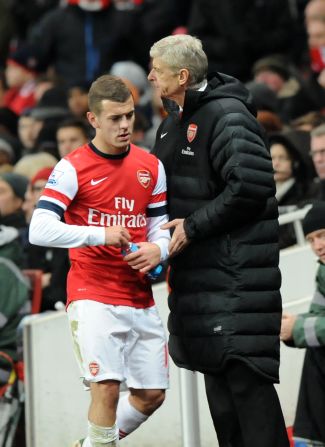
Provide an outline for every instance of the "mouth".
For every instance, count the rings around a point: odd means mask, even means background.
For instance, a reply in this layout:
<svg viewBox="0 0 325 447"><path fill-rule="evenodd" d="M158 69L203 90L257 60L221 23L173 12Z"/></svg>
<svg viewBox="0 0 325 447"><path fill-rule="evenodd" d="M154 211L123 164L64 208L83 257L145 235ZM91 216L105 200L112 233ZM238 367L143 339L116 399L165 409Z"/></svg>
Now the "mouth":
<svg viewBox="0 0 325 447"><path fill-rule="evenodd" d="M129 139L130 137L130 133L126 133L124 134L118 135L118 139L123 140L121 141L125 141Z"/></svg>

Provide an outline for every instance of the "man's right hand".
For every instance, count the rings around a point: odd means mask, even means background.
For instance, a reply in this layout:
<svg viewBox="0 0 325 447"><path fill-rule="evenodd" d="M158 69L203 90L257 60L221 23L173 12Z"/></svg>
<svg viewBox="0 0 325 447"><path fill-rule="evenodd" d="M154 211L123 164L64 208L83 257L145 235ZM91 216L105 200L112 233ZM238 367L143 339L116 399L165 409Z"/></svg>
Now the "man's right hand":
<svg viewBox="0 0 325 447"><path fill-rule="evenodd" d="M105 227L105 245L109 246L113 246L119 248L126 246L127 246L131 239L131 237L127 229L121 226L113 226L109 227Z"/></svg>

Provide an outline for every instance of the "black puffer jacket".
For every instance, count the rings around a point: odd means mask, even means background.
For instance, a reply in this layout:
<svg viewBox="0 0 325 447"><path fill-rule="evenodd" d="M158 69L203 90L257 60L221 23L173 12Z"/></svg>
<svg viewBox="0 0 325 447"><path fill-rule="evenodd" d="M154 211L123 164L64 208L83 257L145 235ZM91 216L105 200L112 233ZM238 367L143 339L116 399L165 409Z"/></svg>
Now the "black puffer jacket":
<svg viewBox="0 0 325 447"><path fill-rule="evenodd" d="M170 284L172 289L169 299L170 314L168 324L170 335L169 345L171 356L178 366L203 372L217 372L231 358L241 359L265 377L278 382L279 351L279 334L281 314L281 299L279 291L281 280L278 264L278 216L271 159L264 142L261 129L254 116L254 108L250 101L250 95L241 83L227 75L214 75L205 91L187 91L181 120L171 112L158 130L154 153L163 161L167 174L168 182L170 219L185 218L185 230L192 242L183 252L171 260Z"/></svg>

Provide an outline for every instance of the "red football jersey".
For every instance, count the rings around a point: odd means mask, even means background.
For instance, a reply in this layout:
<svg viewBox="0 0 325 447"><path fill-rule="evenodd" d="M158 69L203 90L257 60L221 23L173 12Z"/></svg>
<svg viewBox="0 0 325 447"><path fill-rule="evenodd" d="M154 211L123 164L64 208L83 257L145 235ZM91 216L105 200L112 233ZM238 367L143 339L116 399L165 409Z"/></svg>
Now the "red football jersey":
<svg viewBox="0 0 325 447"><path fill-rule="evenodd" d="M55 212L64 217L66 224L81 226L106 226L121 225L127 228L131 235L132 242L136 243L148 240L148 218L166 215L166 177L161 163L156 157L131 144L127 152L117 155L106 155L99 151L90 143L79 148L68 155L57 164L49 179L38 206ZM68 277L68 305L72 300L93 299L108 304L147 307L153 305L153 300L150 281L146 275L132 269L123 259L120 249L101 245L70 249L71 268Z"/></svg>

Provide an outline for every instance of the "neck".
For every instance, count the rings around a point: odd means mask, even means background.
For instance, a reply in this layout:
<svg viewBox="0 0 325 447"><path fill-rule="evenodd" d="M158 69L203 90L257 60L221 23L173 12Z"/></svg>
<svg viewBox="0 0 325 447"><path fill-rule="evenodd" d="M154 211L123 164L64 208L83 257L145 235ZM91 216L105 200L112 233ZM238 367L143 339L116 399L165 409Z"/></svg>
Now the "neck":
<svg viewBox="0 0 325 447"><path fill-rule="evenodd" d="M93 144L99 151L109 155L117 155L123 153L127 151L129 147L129 143L125 146L121 147L116 147L109 145L100 138L97 135L92 141Z"/></svg>

